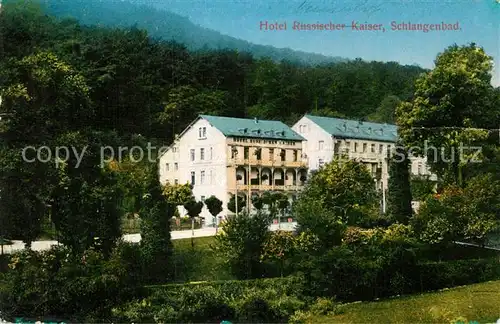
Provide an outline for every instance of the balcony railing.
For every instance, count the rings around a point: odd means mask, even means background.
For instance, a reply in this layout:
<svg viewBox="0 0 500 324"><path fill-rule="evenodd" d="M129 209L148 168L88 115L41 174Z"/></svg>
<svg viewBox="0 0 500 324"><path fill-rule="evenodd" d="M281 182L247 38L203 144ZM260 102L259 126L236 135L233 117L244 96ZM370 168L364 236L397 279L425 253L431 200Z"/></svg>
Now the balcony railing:
<svg viewBox="0 0 500 324"><path fill-rule="evenodd" d="M301 161L282 161L278 159L276 160L267 160L247 159L243 159L231 158L226 162L230 165L255 166L278 167L308 167L308 162L305 158Z"/></svg>
<svg viewBox="0 0 500 324"><path fill-rule="evenodd" d="M272 186L273 185L261 185L249 184L251 185L245 184L237 184L237 187L238 191L246 191L251 190L268 191L277 190L290 191L294 191L298 189L300 189L305 185L299 181L298 185L285 184L285 185L281 184ZM234 190L236 188L230 188L230 190Z"/></svg>

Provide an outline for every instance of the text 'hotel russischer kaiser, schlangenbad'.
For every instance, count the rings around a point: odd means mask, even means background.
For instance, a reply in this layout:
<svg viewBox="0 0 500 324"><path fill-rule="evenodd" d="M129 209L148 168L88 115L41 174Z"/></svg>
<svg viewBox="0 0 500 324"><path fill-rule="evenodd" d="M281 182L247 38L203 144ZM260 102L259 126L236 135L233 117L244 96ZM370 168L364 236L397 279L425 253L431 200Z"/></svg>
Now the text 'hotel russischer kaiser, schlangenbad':
<svg viewBox="0 0 500 324"><path fill-rule="evenodd" d="M353 21L349 23L343 23L331 21L322 22L290 21L274 21L264 20L259 22L259 29L262 31L323 31L350 31L354 32L367 31L377 32L396 31L415 31L424 32L447 31L457 31L461 30L459 22L449 22L421 23L392 21L388 24Z"/></svg>

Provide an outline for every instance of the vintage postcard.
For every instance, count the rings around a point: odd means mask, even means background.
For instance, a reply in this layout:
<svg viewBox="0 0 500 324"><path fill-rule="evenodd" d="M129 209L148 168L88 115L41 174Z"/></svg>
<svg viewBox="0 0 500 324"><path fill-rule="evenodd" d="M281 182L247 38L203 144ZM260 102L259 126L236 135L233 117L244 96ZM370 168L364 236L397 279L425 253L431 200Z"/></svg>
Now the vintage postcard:
<svg viewBox="0 0 500 324"><path fill-rule="evenodd" d="M0 0L0 323L500 323L500 0Z"/></svg>

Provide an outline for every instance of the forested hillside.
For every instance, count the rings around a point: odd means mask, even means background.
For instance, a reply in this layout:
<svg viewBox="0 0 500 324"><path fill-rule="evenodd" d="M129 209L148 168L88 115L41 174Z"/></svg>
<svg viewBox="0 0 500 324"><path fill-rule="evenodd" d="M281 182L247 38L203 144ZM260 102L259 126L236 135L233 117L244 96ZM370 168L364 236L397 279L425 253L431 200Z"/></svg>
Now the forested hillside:
<svg viewBox="0 0 500 324"><path fill-rule="evenodd" d="M105 0L72 1L62 0L42 0L48 12L59 17L74 17L84 24L98 25L112 27L127 27L136 26L147 31L151 36L165 40L174 40L184 44L189 50L212 49L229 49L248 52L257 57L268 57L278 61L285 59L295 62L312 64L338 62L346 59L338 57L331 57L318 54L296 51L286 48L280 48L255 44L219 33L219 32L196 25L187 18L165 10L159 10L151 7L149 1L137 2Z"/></svg>
<svg viewBox="0 0 500 324"><path fill-rule="evenodd" d="M7 59L19 59L43 51L49 51L60 61L72 67L88 85L90 101L93 114L88 123L99 130L116 130L120 135L140 134L167 142L184 128L199 113L241 117L253 117L277 119L292 123L303 113L314 111L318 114L340 116L359 119L367 118L384 122L392 122L394 108L398 101L408 99L412 91L414 79L424 70L414 66L402 66L396 63L366 62L359 60L341 63L313 66L295 64L285 61L278 63L270 59L256 59L249 53L226 50L216 50L200 52L190 52L185 45L171 41L153 40L146 32L136 28L114 29L81 26L76 20L69 19L61 20L45 15L37 5L17 5L6 3L1 18L3 44L2 53L2 84L9 83Z"/></svg>

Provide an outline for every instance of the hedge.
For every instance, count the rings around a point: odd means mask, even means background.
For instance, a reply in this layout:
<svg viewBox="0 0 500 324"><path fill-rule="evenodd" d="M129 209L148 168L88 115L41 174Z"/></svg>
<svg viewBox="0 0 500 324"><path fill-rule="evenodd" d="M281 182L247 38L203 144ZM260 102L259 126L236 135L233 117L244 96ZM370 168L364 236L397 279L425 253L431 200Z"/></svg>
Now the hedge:
<svg viewBox="0 0 500 324"><path fill-rule="evenodd" d="M148 286L150 297L132 302L114 310L114 321L119 322L190 322L219 323L223 320L236 321L248 323L253 322L286 322L297 310L304 309L306 302L300 298L300 279L293 277L286 278L262 279L239 281L235 280L229 281L205 282Z"/></svg>
<svg viewBox="0 0 500 324"><path fill-rule="evenodd" d="M319 267L315 270L304 274L305 281L303 289L310 296L335 297L343 301L368 300L406 294L421 293L441 289L487 281L500 279L500 260L497 256L493 258L483 259L453 260L452 261L398 264L391 262L382 262L358 258L342 259L328 263L325 259L322 264L312 264Z"/></svg>

